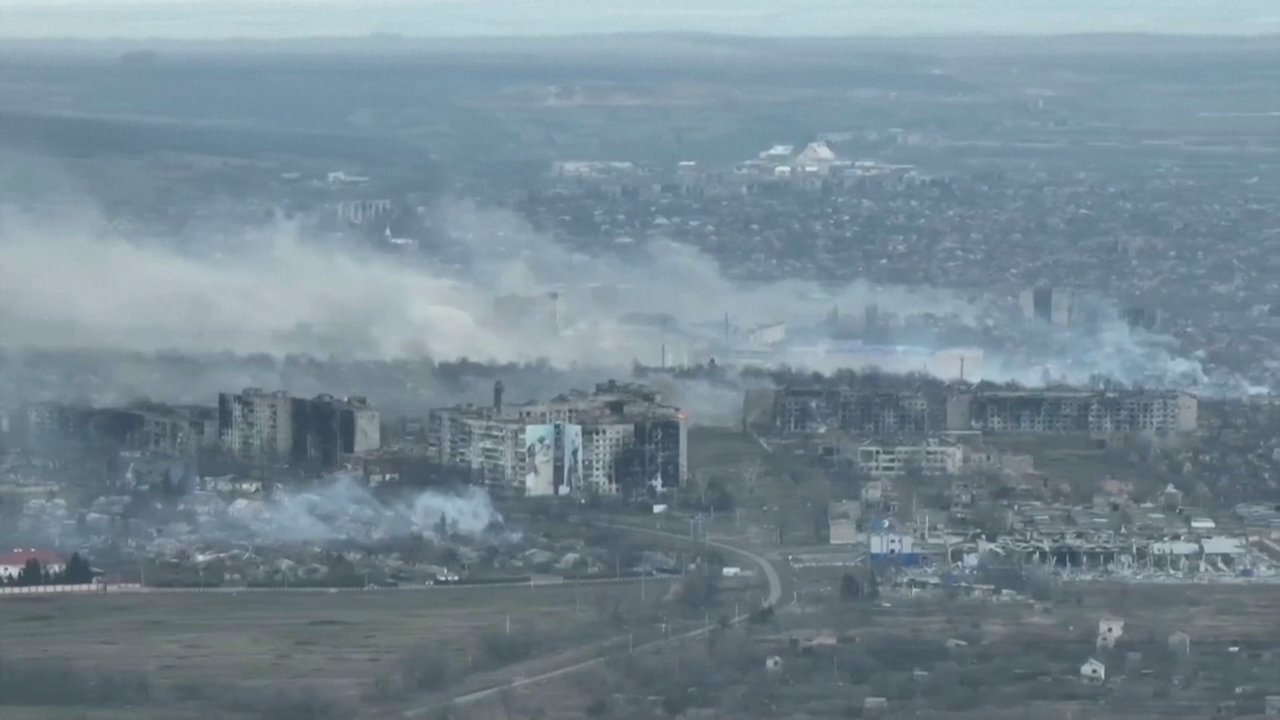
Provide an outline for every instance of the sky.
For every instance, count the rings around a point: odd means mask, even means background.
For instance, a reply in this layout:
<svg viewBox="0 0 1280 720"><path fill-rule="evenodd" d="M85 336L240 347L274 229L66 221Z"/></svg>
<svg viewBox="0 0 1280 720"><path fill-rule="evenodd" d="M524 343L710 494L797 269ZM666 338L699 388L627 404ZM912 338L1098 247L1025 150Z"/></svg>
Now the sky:
<svg viewBox="0 0 1280 720"><path fill-rule="evenodd" d="M183 39L331 37L391 33L425 37L536 36L623 32L706 32L768 36L849 36L958 34L1029 35L1101 32L1252 35L1280 33L1279 0L786 0L462 0L113 0L0 0L0 38L170 38Z"/></svg>

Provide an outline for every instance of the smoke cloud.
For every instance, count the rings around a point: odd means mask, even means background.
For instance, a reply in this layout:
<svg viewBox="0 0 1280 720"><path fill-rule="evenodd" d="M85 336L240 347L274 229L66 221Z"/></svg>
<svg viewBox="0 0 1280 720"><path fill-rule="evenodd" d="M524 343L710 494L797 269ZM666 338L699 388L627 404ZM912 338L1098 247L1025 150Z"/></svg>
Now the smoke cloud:
<svg viewBox="0 0 1280 720"><path fill-rule="evenodd" d="M466 267L435 267L306 237L300 224L276 221L239 229L234 236L172 239L122 233L104 224L94 211L65 208L56 221L11 207L0 209L0 323L7 329L2 344L11 347L108 348L146 352L306 354L370 360L425 357L500 362L545 358L559 367L577 363L623 367L635 359L656 360L660 338L618 322L616 313L598 308L587 296L590 283L618 286L621 312L668 313L689 324L720 322L728 311L736 324L749 325L777 320L808 321L835 306L856 310L872 301L943 312L966 307L953 292L854 285L833 293L803 281L746 286L726 280L715 261L693 248L659 240L644 243L621 257L577 253L533 232L513 214L454 201L435 209L452 240L471 255ZM562 331L495 324L493 299L504 294L544 295L553 291L562 295Z"/></svg>
<svg viewBox="0 0 1280 720"><path fill-rule="evenodd" d="M358 481L350 476L338 475L322 486L305 491L280 491L268 501L238 500L228 508L229 526L226 531L233 537L243 531L256 542L317 543L337 540L373 543L411 535L462 536L470 539L516 537L514 533L506 529L501 515L494 507L488 494L482 488L471 486L448 492L430 490L401 501L386 503L375 497Z"/></svg>
<svg viewBox="0 0 1280 720"><path fill-rule="evenodd" d="M13 204L0 209L0 348L58 350L58 356L9 353L0 377L0 400L69 399L118 404L145 394L159 401L208 403L212 393L249 386L284 387L297 394L340 391L367 395L385 407L413 412L452 400L482 401L494 379L503 378L513 402L626 375L635 361L650 365L704 362L722 349L727 319L736 329L785 320L792 335L808 327L810 345L835 341L822 319L835 308L842 317L858 317L872 304L897 314L946 318L953 332L902 330L900 340L933 348L976 346L985 350L983 379L1040 384L1047 380L1083 383L1100 374L1128 383L1246 392L1251 386L1234 374L1208 370L1161 335L1133 333L1115 318L1088 330L1059 331L1014 324L1002 332L999 302L946 289L852 283L836 289L805 281L747 283L728 278L713 258L689 246L643 236L602 253L575 250L534 231L516 214L452 199L429 209L432 226L444 230L432 252L412 260L317 237L303 223L279 221L208 223L177 237L114 227L53 173ZM560 296L559 332L536 322L503 322L495 314L495 299L508 293L543 298L554 292ZM673 381L674 400L705 406L703 419L736 413L737 394L724 386ZM616 309L589 297L593 283L617 287ZM668 328L633 321L636 313L676 319ZM464 358L473 363L446 373L441 364ZM486 363L522 363L483 371ZM427 258L459 259L450 265Z"/></svg>

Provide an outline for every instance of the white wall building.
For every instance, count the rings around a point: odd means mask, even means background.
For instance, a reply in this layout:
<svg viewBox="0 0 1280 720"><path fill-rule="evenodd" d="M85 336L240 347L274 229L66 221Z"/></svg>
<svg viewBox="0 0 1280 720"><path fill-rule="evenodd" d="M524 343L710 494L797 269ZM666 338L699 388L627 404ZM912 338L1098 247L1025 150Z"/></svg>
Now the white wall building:
<svg viewBox="0 0 1280 720"><path fill-rule="evenodd" d="M946 474L959 472L963 464L963 448L957 445L948 445L933 443L927 443L923 445L905 446L888 446L864 445L857 448L857 466L859 470L874 476L892 476L901 475L914 466L925 474Z"/></svg>
<svg viewBox="0 0 1280 720"><path fill-rule="evenodd" d="M914 539L909 535L890 533L878 533L869 535L869 551L872 556L886 556L909 555L914 554Z"/></svg>

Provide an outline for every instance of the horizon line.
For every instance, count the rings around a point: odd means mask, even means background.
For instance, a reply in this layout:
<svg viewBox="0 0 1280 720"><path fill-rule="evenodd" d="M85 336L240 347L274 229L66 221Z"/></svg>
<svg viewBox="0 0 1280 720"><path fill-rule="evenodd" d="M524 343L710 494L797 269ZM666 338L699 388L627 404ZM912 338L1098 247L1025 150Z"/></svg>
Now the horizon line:
<svg viewBox="0 0 1280 720"><path fill-rule="evenodd" d="M347 35L230 35L218 37L193 37L160 35L114 35L101 37L66 35L28 36L0 36L0 43L64 42L69 43L158 42L209 43L243 42L300 42L382 40L418 42L532 41L598 39L720 39L770 41L785 41L936 40L1117 39L1125 38L1142 39L1280 40L1280 30L1249 32L1183 32L1173 31L1099 30L1100 31L994 33L949 31L905 33L817 34L767 34L703 31L616 31L525 34L459 35L446 34L436 35L379 31Z"/></svg>

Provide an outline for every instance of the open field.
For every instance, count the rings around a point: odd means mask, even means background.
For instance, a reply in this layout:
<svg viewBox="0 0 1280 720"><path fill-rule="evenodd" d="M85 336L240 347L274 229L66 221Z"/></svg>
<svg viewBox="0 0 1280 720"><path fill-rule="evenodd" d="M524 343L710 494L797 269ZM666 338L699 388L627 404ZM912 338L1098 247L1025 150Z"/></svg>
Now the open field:
<svg viewBox="0 0 1280 720"><path fill-rule="evenodd" d="M804 545L824 540L819 531L832 490L821 469L813 463L800 443L769 440L763 443L747 433L726 428L695 428L691 433L690 473L694 476L693 489L709 480L723 484L733 498L735 513L720 515L709 527L722 536L748 538L755 543Z"/></svg>
<svg viewBox="0 0 1280 720"><path fill-rule="evenodd" d="M886 605L841 600L835 592L817 593L798 606L783 605L768 624L720 632L713 642L688 642L644 658L619 658L589 674L525 689L505 701L511 718L526 718L541 711L558 718L588 718L607 707L607 717L650 717L672 703L684 707L715 709L719 717L860 717L864 697L888 697L892 717L931 717L976 720L990 718L1092 718L1099 720L1213 716L1228 702L1242 715L1261 714L1262 696L1280 691L1280 631L1271 620L1280 609L1280 588L1270 586L1065 584L1055 587L1055 603L948 600L938 597L885 596ZM1124 619L1123 635L1113 650L1094 646L1100 618L1108 616ZM1106 663L1107 683L1091 684L1079 681L1079 666L1091 657ZM827 633L839 638L839 643L798 652L788 641ZM1182 657L1169 650L1168 637L1179 629L1191 636L1190 653ZM494 705L461 717L490 717L503 710ZM781 659L781 669L770 675L763 666L770 655ZM661 668L680 667L680 684L662 675ZM964 643L948 649L947 639Z"/></svg>
<svg viewBox="0 0 1280 720"><path fill-rule="evenodd" d="M0 623L7 629L0 653L5 663L55 662L89 670L105 669L147 679L151 695L184 706L206 701L198 688L269 688L272 692L313 690L356 704L378 675L391 671L405 655L428 648L433 657L444 658L458 683L473 671L491 670L501 665L610 638L657 615L670 581L655 579L648 582L648 601L641 603L635 585L572 585L440 589L436 591L347 593L145 594L11 598L0 602ZM485 646L486 639L505 634L509 615L512 637L529 638L528 650L500 659ZM60 706L52 717L75 717L76 711ZM29 717L44 717L29 707ZM0 716L15 717L5 707ZM109 713L87 717L116 718ZM232 713L225 717L257 716Z"/></svg>

